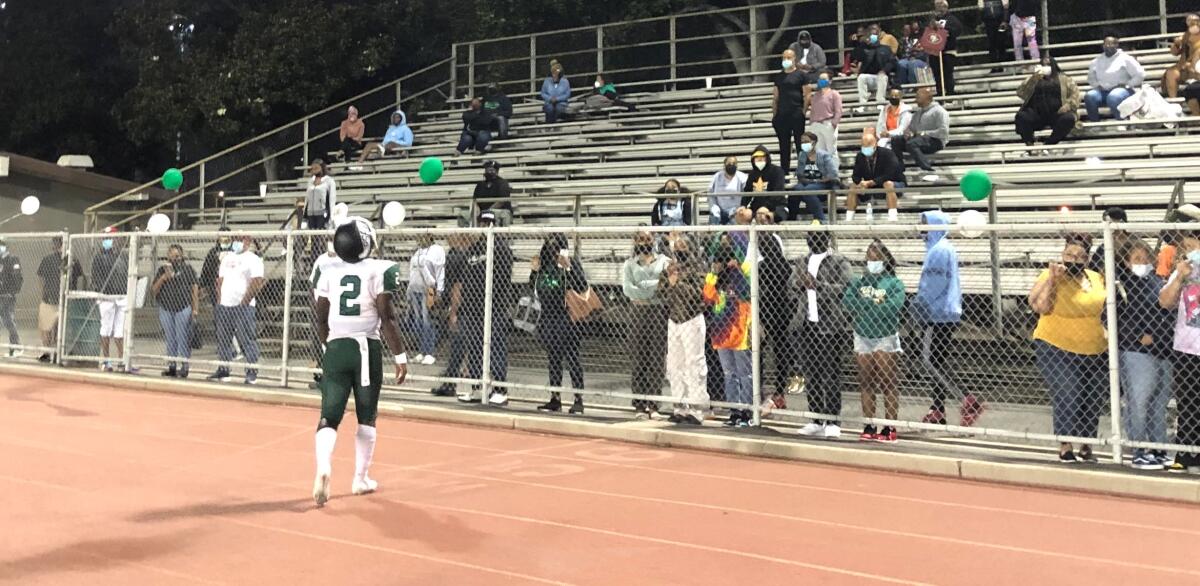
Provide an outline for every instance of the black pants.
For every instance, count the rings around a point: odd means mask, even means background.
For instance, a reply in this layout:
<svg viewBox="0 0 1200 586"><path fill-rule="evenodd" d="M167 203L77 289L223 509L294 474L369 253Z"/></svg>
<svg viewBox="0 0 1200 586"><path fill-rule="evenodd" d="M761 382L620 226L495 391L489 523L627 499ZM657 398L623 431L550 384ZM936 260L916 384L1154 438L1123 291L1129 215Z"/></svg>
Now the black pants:
<svg viewBox="0 0 1200 586"><path fill-rule="evenodd" d="M845 356L850 346L850 338L848 333L823 333L817 325L806 320L800 332L800 337L806 381L808 407L809 411L833 417L822 421L836 425L842 406L842 398L843 384L841 371Z"/></svg>
<svg viewBox="0 0 1200 586"><path fill-rule="evenodd" d="M899 160L903 161L906 152L912 156L914 162L922 169L928 171L933 170L928 155L936 153L943 149L943 144L941 140L928 136L917 136L910 138L899 136L891 139L891 148Z"/></svg>
<svg viewBox="0 0 1200 586"><path fill-rule="evenodd" d="M463 322L463 318L460 318L458 325L454 328L447 327L446 330L449 336L450 354L443 373L443 377L454 378L462 377L462 367L465 356Z"/></svg>
<svg viewBox="0 0 1200 586"><path fill-rule="evenodd" d="M1050 116L1042 115L1028 109L1020 109L1017 114L1015 120L1016 131L1027 145L1035 144L1034 133L1048 126L1052 131L1051 136L1043 143L1047 145L1057 144L1067 137L1074 128L1077 118L1076 113L1058 113Z"/></svg>
<svg viewBox="0 0 1200 586"><path fill-rule="evenodd" d="M1175 394L1177 410L1177 428L1176 443L1192 446L1200 445L1200 356L1178 352L1174 352ZM1190 458L1193 465L1200 465L1200 454L1192 454L1184 459L1185 463Z"/></svg>
<svg viewBox="0 0 1200 586"><path fill-rule="evenodd" d="M631 330L630 348L631 387L633 394L648 395L661 395L664 376L666 329L666 314L664 305L643 305L635 304L630 306ZM633 407L638 410L657 409L657 401L633 400Z"/></svg>
<svg viewBox="0 0 1200 586"><path fill-rule="evenodd" d="M549 383L549 387L561 387L564 361L569 372L573 388L580 389L584 387L584 376L579 354L580 334L576 325L566 316L564 308L562 316L544 312L539 325L539 333L541 341L547 352Z"/></svg>
<svg viewBox="0 0 1200 586"><path fill-rule="evenodd" d="M711 401L725 401L724 386L724 379L723 368L720 363L719 355L710 343L705 343L705 357L707 368L706 388ZM711 327L707 322L705 327Z"/></svg>
<svg viewBox="0 0 1200 586"><path fill-rule="evenodd" d="M935 82L939 91L943 95L953 95L955 92L955 87L954 70L956 65L957 57L954 55L944 53L940 56L932 55L929 58L929 63Z"/></svg>
<svg viewBox="0 0 1200 586"><path fill-rule="evenodd" d="M357 150L361 150L365 146L363 142L350 138L346 138L341 144L341 149L343 156L343 161L347 162L351 161L352 153Z"/></svg>
<svg viewBox="0 0 1200 586"><path fill-rule="evenodd" d="M921 345L921 361L927 375L930 379L931 388L932 408L944 412L946 397L950 394L960 395L958 388L951 377L949 363L950 349L953 343L953 335L958 326L958 323L935 323L927 325L922 332Z"/></svg>
<svg viewBox="0 0 1200 586"><path fill-rule="evenodd" d="M1002 31L1001 26L1005 23L1002 21L984 20L983 25L984 33L986 37L990 61L995 64L1005 61L1005 52L1007 47L1011 45L1011 38L1006 31Z"/></svg>
<svg viewBox="0 0 1200 586"><path fill-rule="evenodd" d="M776 301L764 300L763 309L771 308L767 311L761 311L762 324L768 343L772 349L775 359L775 394L784 394L790 377L795 374L795 342L789 330L791 318L795 311L795 304L784 301Z"/></svg>
<svg viewBox="0 0 1200 586"><path fill-rule="evenodd" d="M475 315L465 314L460 316L460 334L456 337L463 340L468 378L481 379L483 371L483 350L484 318L482 314ZM506 382L507 372L507 344L508 328L503 315L493 310L489 370L493 381Z"/></svg>
<svg viewBox="0 0 1200 586"><path fill-rule="evenodd" d="M793 116L777 116L772 122L779 145L779 164L786 173L791 173L792 142L795 142L797 152L800 152L799 145L806 128L804 116L801 114Z"/></svg>

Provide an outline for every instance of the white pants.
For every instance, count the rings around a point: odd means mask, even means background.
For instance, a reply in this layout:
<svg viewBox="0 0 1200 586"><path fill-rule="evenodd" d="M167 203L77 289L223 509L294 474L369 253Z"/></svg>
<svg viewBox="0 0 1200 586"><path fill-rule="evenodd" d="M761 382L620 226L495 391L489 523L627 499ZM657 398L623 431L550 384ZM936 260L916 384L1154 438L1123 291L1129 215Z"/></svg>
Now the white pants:
<svg viewBox="0 0 1200 586"><path fill-rule="evenodd" d="M808 131L813 132L818 138L818 143L817 148L832 154L837 154L838 130L829 122L814 122L808 125Z"/></svg>
<svg viewBox="0 0 1200 586"><path fill-rule="evenodd" d="M674 413L681 416L692 415L703 421L709 406L709 398L707 388L707 363L705 358L706 328L703 314L679 324L669 319L667 326L667 349L665 365L671 395L676 402Z"/></svg>
<svg viewBox="0 0 1200 586"><path fill-rule="evenodd" d="M100 319L100 337L123 339L124 335L124 324L127 304L127 300L123 298L118 300L105 300L97 302Z"/></svg>
<svg viewBox="0 0 1200 586"><path fill-rule="evenodd" d="M875 101L881 103L885 101L889 82L887 74L881 72L877 74L859 74L857 77L857 85L860 103L868 103L870 90L875 92Z"/></svg>

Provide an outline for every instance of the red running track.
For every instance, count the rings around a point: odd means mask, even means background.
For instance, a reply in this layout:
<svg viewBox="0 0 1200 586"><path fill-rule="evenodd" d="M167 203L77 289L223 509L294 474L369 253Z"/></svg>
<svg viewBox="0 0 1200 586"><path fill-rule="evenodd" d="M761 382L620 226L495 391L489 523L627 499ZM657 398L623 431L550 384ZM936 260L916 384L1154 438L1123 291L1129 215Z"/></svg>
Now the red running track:
<svg viewBox="0 0 1200 586"><path fill-rule="evenodd" d="M315 410L133 391L8 376L0 378L0 489L0 582L16 584L549 584L952 584L1159 585L1200 583L1194 545L1200 535L1200 508L757 459L382 418L374 473L382 489L371 496L348 496L353 459L353 416L343 427L335 458L335 498L321 511L310 503Z"/></svg>

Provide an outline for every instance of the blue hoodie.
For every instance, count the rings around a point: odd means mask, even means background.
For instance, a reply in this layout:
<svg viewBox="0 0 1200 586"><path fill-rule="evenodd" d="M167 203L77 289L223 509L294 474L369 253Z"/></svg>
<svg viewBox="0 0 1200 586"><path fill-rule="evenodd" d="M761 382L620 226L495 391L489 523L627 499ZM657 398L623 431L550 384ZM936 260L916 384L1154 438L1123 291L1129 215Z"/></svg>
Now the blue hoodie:
<svg viewBox="0 0 1200 586"><path fill-rule="evenodd" d="M952 243L946 238L947 230L932 230L924 233L927 250L916 295L913 301L911 310L914 318L919 322L932 323L960 323L962 312L962 299L957 252ZM921 217L924 224L931 225L950 225L949 215L939 210L922 212Z"/></svg>
<svg viewBox="0 0 1200 586"><path fill-rule="evenodd" d="M386 132L383 141L385 145L391 143L398 144L402 146L409 147L413 145L413 132L406 122L406 117L403 111L397 110L393 115L393 117L398 114L401 118L399 124L390 125Z"/></svg>
<svg viewBox="0 0 1200 586"><path fill-rule="evenodd" d="M541 88L540 97L547 105L551 102L551 98L557 98L557 103L566 104L569 100L571 93L571 87L567 78L565 75L561 75L558 82L555 82L552 76L545 78Z"/></svg>

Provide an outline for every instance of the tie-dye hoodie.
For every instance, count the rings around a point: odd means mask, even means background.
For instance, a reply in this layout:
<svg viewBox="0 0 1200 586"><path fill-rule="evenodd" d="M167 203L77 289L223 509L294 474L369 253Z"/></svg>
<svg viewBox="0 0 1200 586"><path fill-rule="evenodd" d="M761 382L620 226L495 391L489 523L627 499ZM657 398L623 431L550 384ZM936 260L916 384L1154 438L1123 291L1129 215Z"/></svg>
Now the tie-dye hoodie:
<svg viewBox="0 0 1200 586"><path fill-rule="evenodd" d="M750 264L746 261L747 237L746 232L732 232L727 235L732 245L724 247L715 255L714 263L722 263L721 271L707 273L703 289L703 300L708 307L710 319L709 325L710 339L714 350L746 350L750 348L750 325L751 309ZM735 268L727 265L730 260L736 261L739 265Z"/></svg>

